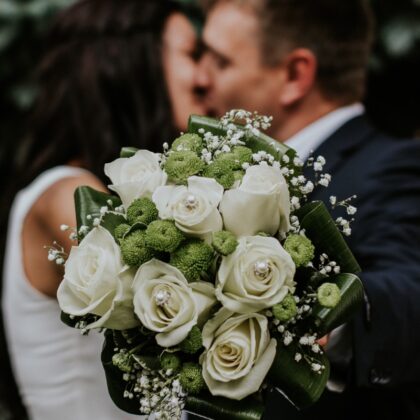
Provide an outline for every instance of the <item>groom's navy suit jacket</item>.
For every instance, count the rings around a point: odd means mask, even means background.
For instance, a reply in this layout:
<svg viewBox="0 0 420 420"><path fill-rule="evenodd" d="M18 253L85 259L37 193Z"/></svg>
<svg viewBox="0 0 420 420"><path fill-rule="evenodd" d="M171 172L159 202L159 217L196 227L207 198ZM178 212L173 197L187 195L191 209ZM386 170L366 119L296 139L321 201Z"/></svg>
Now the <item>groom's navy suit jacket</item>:
<svg viewBox="0 0 420 420"><path fill-rule="evenodd" d="M324 156L327 162L323 171L332 174L332 181L328 189L318 187L310 198L327 202L332 194L339 200L357 194L354 204L358 209L348 242L362 269L361 278L365 288L366 300L362 309L348 326L351 332L353 357L344 377L347 383L345 392L341 394L325 391L319 402L311 409L298 413L285 407L283 413L280 407L279 396L271 399L266 414L265 419L353 419L364 413L372 419L420 419L420 140L404 140L391 138L376 131L363 116L353 119L344 125L322 144L314 154Z"/></svg>

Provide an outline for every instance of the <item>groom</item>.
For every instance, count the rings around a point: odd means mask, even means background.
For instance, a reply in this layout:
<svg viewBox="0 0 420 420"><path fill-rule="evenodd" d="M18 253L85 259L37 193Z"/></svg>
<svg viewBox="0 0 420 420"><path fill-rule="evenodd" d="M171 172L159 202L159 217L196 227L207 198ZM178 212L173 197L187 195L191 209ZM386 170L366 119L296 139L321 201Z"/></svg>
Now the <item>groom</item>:
<svg viewBox="0 0 420 420"><path fill-rule="evenodd" d="M358 209L348 242L363 270L361 277L366 291L364 307L352 321L332 333L327 349L332 365L332 372L328 387L321 399L313 408L299 412L275 395L268 405L266 419L354 419L363 410L369 418L394 419L420 419L420 142L415 140L397 140L380 134L367 121L361 104L372 35L371 12L363 0L215 0L206 2L207 21L203 36L206 49L201 61L197 84L207 92L207 106L217 116L232 108L243 108L274 116L273 124L268 134L295 149L304 161L313 150L327 160L324 170L332 175L330 187L316 190L311 198L328 202L331 195L339 200L357 194L354 204Z"/></svg>

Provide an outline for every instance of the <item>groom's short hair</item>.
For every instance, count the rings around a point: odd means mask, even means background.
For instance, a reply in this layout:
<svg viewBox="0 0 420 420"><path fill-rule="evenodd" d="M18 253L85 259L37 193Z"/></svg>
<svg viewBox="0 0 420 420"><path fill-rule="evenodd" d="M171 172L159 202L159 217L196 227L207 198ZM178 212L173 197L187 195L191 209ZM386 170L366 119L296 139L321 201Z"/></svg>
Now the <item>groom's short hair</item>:
<svg viewBox="0 0 420 420"><path fill-rule="evenodd" d="M261 35L260 39L262 56L265 64L270 65L278 64L287 53L297 48L308 48L315 54L318 63L317 76L317 82L322 93L330 99L344 99L350 102L362 99L364 92L367 66L373 37L373 15L367 0L203 0L204 6L207 11L217 4L223 2L233 2L238 5L251 8L260 22Z"/></svg>

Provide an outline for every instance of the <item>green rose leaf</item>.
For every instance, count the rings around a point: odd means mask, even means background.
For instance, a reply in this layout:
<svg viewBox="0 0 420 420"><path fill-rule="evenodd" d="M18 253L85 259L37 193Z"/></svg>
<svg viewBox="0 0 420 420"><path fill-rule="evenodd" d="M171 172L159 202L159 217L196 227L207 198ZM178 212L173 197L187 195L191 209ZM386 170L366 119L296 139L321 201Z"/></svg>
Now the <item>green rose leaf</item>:
<svg viewBox="0 0 420 420"><path fill-rule="evenodd" d="M326 253L330 259L336 261L340 267L342 272L357 273L361 271L360 267L327 209L324 203L320 201L314 201L303 206L297 213L302 229L305 229L305 233L315 246L317 253Z"/></svg>
<svg viewBox="0 0 420 420"><path fill-rule="evenodd" d="M138 149L134 147L123 147L120 152L120 158L128 158L133 156L139 149Z"/></svg>
<svg viewBox="0 0 420 420"><path fill-rule="evenodd" d="M158 357L159 356L141 355L133 354L132 357L139 365L148 369L153 370L159 370L161 367L160 361Z"/></svg>
<svg viewBox="0 0 420 420"><path fill-rule="evenodd" d="M105 372L106 380L109 394L115 405L122 410L132 414L140 415L139 402L135 399L124 398L124 392L127 383L123 379L123 372L118 367L114 365L112 359L114 352L115 343L113 338L113 334L111 330L107 330L105 333L105 340L101 355L101 359Z"/></svg>
<svg viewBox="0 0 420 420"><path fill-rule="evenodd" d="M74 196L75 200L75 207L78 232L82 225L92 227L94 217L99 217L101 207L108 205L107 201L111 200L114 208L122 204L119 198L113 195L98 191L88 186L83 186L76 189ZM121 214L114 213L107 213L103 218L101 225L104 227L114 236L115 229L119 224L127 222ZM93 216L89 221L88 216L91 215Z"/></svg>
<svg viewBox="0 0 420 420"><path fill-rule="evenodd" d="M246 146L253 150L254 152L259 151L265 151L269 153L279 160L281 159L283 155L287 155L292 159L296 156L296 152L292 149L261 132L254 134L248 131L244 139ZM188 124L188 131L191 133L195 133L199 134L199 130L202 129L215 135L224 135L226 132L226 128L222 126L221 122L217 119L210 118L205 116L191 115Z"/></svg>
<svg viewBox="0 0 420 420"><path fill-rule="evenodd" d="M246 398L240 401L232 400L222 397L215 397L205 391L197 395L189 395L187 398L186 411L196 415L211 419L224 420L261 420L264 410L264 405L262 401L260 401L253 397Z"/></svg>
<svg viewBox="0 0 420 420"><path fill-rule="evenodd" d="M280 342L278 342L277 351L274 361L268 375L272 385L276 388L280 389L293 403L297 408L302 409L308 407L317 401L323 392L329 376L329 362L325 354L316 354L312 353L311 356L320 364L325 366L321 373L313 372L305 361L296 362L294 358L298 349L296 344L292 342L289 346L285 346Z"/></svg>

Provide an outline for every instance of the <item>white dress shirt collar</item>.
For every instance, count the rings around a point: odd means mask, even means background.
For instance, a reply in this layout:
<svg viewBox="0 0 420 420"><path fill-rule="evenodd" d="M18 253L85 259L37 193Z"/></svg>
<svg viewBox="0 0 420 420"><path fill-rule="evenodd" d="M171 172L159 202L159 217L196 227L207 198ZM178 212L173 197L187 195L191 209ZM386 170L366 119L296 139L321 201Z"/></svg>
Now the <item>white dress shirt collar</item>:
<svg viewBox="0 0 420 420"><path fill-rule="evenodd" d="M360 103L356 103L348 106L341 107L329 113L307 126L291 137L285 142L286 145L294 149L297 153L301 160L306 161L310 154L314 151L331 135L344 124L355 117L364 114L364 106Z"/></svg>

